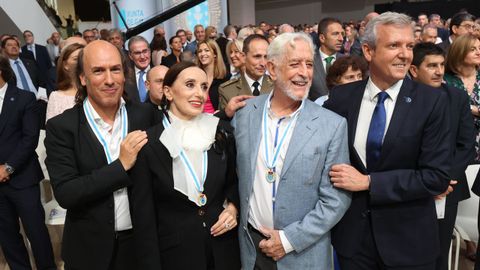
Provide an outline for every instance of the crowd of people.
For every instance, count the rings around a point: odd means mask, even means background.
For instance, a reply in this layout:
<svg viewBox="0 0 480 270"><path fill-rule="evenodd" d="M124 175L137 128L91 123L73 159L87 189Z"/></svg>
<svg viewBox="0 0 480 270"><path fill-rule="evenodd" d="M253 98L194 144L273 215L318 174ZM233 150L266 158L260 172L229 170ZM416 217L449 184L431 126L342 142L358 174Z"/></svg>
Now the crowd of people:
<svg viewBox="0 0 480 270"><path fill-rule="evenodd" d="M465 173L467 166L480 162L480 20L464 10L445 20L436 14L419 14L416 20L397 12L370 13L360 22L344 22L328 16L314 25L292 25L225 26L221 35L214 26L196 25L193 30L179 29L168 40L163 26L154 27L151 42L140 36L131 37L126 47L123 33L117 29L88 29L63 40L58 32L52 33L45 46L35 42L34 33L25 29L22 42L16 35L2 34L0 41L0 244L10 269L31 269L29 256L20 231L20 220L30 244L37 269L56 269L40 196L39 181L45 179L39 162L45 162L59 211L66 212L62 243L64 269L256 269L260 270L289 269L410 269L448 269L448 255L459 202L471 197ZM474 261L479 254L474 242L467 242L467 256ZM39 160L35 150L40 143L46 147L46 161ZM471 190L480 196L480 175ZM45 142L38 140L41 128L46 130Z"/></svg>

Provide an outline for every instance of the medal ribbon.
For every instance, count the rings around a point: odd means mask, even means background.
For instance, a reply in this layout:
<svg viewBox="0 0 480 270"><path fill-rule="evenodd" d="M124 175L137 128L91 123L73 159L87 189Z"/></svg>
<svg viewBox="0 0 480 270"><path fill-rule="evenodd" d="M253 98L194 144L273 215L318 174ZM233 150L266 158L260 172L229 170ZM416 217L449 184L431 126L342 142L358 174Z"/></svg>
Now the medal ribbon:
<svg viewBox="0 0 480 270"><path fill-rule="evenodd" d="M208 165L208 161L207 150L203 151L202 173L202 177L201 182L194 170L193 167L184 150L182 149L180 152L180 157L182 161L188 170L190 175L192 178L196 187L198 192L202 193L204 190L204 186L203 188L206 178ZM163 125L166 129L167 128L171 126L170 122L167 119L167 117L163 117Z"/></svg>
<svg viewBox="0 0 480 270"><path fill-rule="evenodd" d="M105 139L101 134L97 124L95 122L91 110L91 105L87 97L84 101L83 106L84 111L88 122L93 131L97 138L101 143L105 153L107 160L108 165L113 162L108 145ZM125 105L121 105L120 109L121 113L121 120L122 140L127 136L128 130L128 124L127 113Z"/></svg>

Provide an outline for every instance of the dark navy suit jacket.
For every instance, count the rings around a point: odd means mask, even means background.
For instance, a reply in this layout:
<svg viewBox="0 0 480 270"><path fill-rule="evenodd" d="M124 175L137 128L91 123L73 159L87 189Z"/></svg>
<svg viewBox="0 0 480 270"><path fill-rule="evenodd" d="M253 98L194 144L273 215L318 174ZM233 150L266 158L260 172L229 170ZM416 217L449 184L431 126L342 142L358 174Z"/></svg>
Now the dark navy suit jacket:
<svg viewBox="0 0 480 270"><path fill-rule="evenodd" d="M385 264L391 266L406 266L426 264L435 261L439 254L439 246L438 225L434 200L434 196L444 192L447 188L450 179L449 172L452 155L450 124L448 115L448 100L445 92L417 83L405 78L401 87L390 123L384 139L380 160L376 166L367 171L354 147L355 135L360 107L367 80L351 83L334 88L324 106L346 118L348 123L348 134L351 164L362 174L369 174L371 179L369 191L353 192L351 207L332 231L332 242L336 251L344 257L353 257L362 247L361 242L370 227L380 256Z"/></svg>

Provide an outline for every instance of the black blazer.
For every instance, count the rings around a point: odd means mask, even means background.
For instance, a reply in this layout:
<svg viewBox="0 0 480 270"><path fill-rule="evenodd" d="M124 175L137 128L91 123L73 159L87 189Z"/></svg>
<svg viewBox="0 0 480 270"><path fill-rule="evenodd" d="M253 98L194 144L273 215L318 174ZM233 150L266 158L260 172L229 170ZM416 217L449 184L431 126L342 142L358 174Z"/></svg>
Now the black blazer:
<svg viewBox="0 0 480 270"><path fill-rule="evenodd" d="M9 84L6 91L0 116L0 164L8 163L16 170L7 183L13 187L18 189L27 187L38 184L43 178L43 174L35 150L38 144L40 124L39 119L38 106L34 94L28 91L22 90L18 88L13 84Z"/></svg>
<svg viewBox="0 0 480 270"><path fill-rule="evenodd" d="M314 74L311 88L310 89L308 98L313 101L314 101L321 96L327 95L329 92L326 82L326 77L327 73L326 73L324 68L323 61L319 52L319 50L315 50L314 59ZM336 59L345 56L340 53L336 53Z"/></svg>
<svg viewBox="0 0 480 270"><path fill-rule="evenodd" d="M470 99L466 91L444 84L442 84L442 89L446 92L449 99L450 106L450 110L449 114L452 133L451 142L454 147L454 154L451 165L450 175L451 179L459 181L453 188L453 192L447 196L446 204L455 204L470 197L469 189L465 171L469 164L473 163L475 155L475 149L474 145L475 139L475 133L472 114L470 108Z"/></svg>
<svg viewBox="0 0 480 270"><path fill-rule="evenodd" d="M50 92L55 89L55 81L51 77L50 75L52 67L52 63L51 61L47 50L46 47L38 44L35 44L35 59L33 59L37 64L42 77L46 84L47 88ZM28 49L27 45L23 45L25 46L22 46L22 52L25 51L31 52Z"/></svg>
<svg viewBox="0 0 480 270"><path fill-rule="evenodd" d="M213 79L211 86L210 84L209 93L209 97L212 104L215 110L218 110L219 106L219 91L218 89L221 84L229 80L230 77L229 74L226 78L222 79Z"/></svg>
<svg viewBox="0 0 480 270"><path fill-rule="evenodd" d="M447 188L450 178L448 174L452 155L449 119L447 115L448 107L448 100L444 92L412 81L406 77L401 87L384 141L379 162L369 173L371 181L369 191L353 192L351 206L339 223L332 229L332 242L337 252L345 257L351 257L362 248L363 235L367 232L370 220L374 238L381 258L386 265L396 266L419 265L434 261L439 255L438 224L433 196L444 192ZM369 174L354 147L355 134L361 102L367 82L365 80L340 86L332 90L324 106L346 118L348 123L348 133L351 164L363 174Z"/></svg>
<svg viewBox="0 0 480 270"><path fill-rule="evenodd" d="M47 126L45 144L47 152L46 163L55 196L59 204L67 210L62 247L62 256L67 267L73 269L94 269L103 270L108 269L113 255L115 239L114 208L113 192L121 188L130 186L132 181L118 159L108 165L102 146L91 129L87 121L81 105L77 105L48 121ZM127 103L128 123L129 131L138 130L144 130L152 124L152 110L148 105L132 103Z"/></svg>
<svg viewBox="0 0 480 270"><path fill-rule="evenodd" d="M178 58L172 53L168 55L167 56L162 58L161 66L162 65L163 65L169 68L173 66L175 64L180 62L181 61L176 59Z"/></svg>
<svg viewBox="0 0 480 270"><path fill-rule="evenodd" d="M140 153L135 167L131 175L135 182L132 190L133 220L136 248L140 264L138 269L147 270L176 270L207 269L207 264L206 252L212 252L215 269L221 270L240 269L239 247L236 228L220 236L214 237L210 236L210 229L217 221L220 214L223 210L223 204L225 199L232 202L239 208L238 185L235 169L235 145L231 132L231 127L225 122L220 122L217 129L216 142L208 152L208 172L204 187L204 191L207 196L207 205L199 207L188 199L188 197L173 188L172 160L168 151L159 139L165 127L160 123L147 131L149 141Z"/></svg>

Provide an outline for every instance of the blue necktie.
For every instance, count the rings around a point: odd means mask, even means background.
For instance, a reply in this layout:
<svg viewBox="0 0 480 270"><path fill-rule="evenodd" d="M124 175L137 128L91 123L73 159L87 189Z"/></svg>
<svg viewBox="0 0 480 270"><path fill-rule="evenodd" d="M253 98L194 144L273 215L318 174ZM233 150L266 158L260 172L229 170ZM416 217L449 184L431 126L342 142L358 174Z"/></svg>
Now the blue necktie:
<svg viewBox="0 0 480 270"><path fill-rule="evenodd" d="M15 63L18 73L19 74L21 83L23 87L22 89L24 90L31 91L31 89L30 89L25 75L22 69L18 60L17 60L13 63Z"/></svg>
<svg viewBox="0 0 480 270"><path fill-rule="evenodd" d="M141 70L139 73L138 83L139 97L141 102L145 102L146 98L146 94L147 94L145 83L143 77L145 73L145 71Z"/></svg>
<svg viewBox="0 0 480 270"><path fill-rule="evenodd" d="M386 113L384 103L385 100L389 97L387 93L382 91L377 96L377 103L372 116L367 137L366 152L367 168L369 172L373 169L379 160L382 146L383 136L385 131L386 121Z"/></svg>

